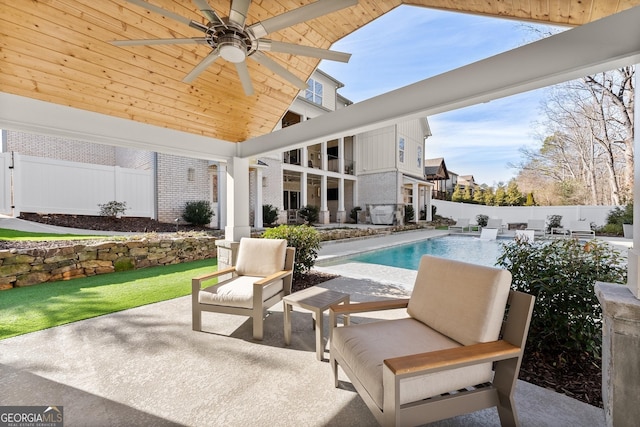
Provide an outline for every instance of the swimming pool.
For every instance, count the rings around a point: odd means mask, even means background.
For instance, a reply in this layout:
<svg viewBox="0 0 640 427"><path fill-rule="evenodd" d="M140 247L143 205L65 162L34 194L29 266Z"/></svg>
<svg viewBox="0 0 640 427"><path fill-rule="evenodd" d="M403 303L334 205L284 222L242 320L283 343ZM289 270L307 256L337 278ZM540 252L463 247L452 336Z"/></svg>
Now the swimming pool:
<svg viewBox="0 0 640 427"><path fill-rule="evenodd" d="M488 266L495 266L497 259L502 253L502 243L509 239L500 239L492 241L487 241L472 237L464 236L446 236L424 240L413 243L370 252L350 257L347 262L358 262L382 265L413 270L417 270L421 256L427 254L467 262Z"/></svg>

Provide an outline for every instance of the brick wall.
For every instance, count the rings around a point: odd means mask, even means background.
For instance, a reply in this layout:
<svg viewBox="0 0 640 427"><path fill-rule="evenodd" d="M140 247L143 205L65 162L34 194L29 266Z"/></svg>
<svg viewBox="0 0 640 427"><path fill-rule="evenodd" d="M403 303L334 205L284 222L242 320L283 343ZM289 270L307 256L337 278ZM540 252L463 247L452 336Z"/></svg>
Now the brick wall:
<svg viewBox="0 0 640 427"><path fill-rule="evenodd" d="M158 153L157 158L157 188L158 220L162 222L174 222L176 218L181 218L187 201L197 201L202 200L211 201L211 180L209 170L209 161Z"/></svg>
<svg viewBox="0 0 640 427"><path fill-rule="evenodd" d="M36 134L7 130L7 151L14 151L19 153L25 155L77 162L103 165L108 166L116 166L116 156L114 147L106 145L89 143L82 141L68 139L45 135Z"/></svg>

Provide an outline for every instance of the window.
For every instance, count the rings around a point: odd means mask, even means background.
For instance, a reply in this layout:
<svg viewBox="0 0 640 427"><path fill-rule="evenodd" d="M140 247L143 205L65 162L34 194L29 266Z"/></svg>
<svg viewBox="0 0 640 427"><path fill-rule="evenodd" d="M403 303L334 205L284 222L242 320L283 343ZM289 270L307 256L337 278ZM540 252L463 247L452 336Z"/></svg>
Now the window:
<svg viewBox="0 0 640 427"><path fill-rule="evenodd" d="M423 157L422 150L422 146L418 146L417 149L418 158L417 161L417 166L418 168L422 168L422 163Z"/></svg>
<svg viewBox="0 0 640 427"><path fill-rule="evenodd" d="M405 142L404 138L400 138L399 141L399 147L398 158L400 163L404 163L405 146Z"/></svg>
<svg viewBox="0 0 640 427"><path fill-rule="evenodd" d="M318 82L313 79L309 79L307 88L305 93L305 97L307 100L317 104L322 105L323 101L323 87L322 83Z"/></svg>
<svg viewBox="0 0 640 427"><path fill-rule="evenodd" d="M300 203L299 205L300 196L300 192L294 191L289 191L285 190L283 193L283 202L285 210L294 209L300 209Z"/></svg>

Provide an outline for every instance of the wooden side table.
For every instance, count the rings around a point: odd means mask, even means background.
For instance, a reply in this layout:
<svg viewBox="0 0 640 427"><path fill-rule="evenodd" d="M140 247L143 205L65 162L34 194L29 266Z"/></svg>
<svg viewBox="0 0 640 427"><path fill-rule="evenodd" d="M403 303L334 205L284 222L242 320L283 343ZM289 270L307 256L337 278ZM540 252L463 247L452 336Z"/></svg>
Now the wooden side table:
<svg viewBox="0 0 640 427"><path fill-rule="evenodd" d="M298 292L288 295L283 298L284 310L284 336L286 345L290 345L291 339L291 310L296 306L311 311L313 319L313 326L316 332L316 349L317 359L321 361L323 360L325 346L324 346L322 337L323 333L323 314L332 304L349 303L350 295L317 286L314 286ZM348 316L344 316L344 324L348 326L349 320Z"/></svg>

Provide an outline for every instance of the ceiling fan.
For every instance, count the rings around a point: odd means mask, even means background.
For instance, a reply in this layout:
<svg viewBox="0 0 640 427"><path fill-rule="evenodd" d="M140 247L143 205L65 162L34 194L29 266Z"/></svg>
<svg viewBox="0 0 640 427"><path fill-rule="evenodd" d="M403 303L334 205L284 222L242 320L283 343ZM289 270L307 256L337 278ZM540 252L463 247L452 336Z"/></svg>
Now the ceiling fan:
<svg viewBox="0 0 640 427"><path fill-rule="evenodd" d="M206 0L192 0L207 20L208 24L203 24L166 10L142 0L127 0L128 2L182 23L203 32L204 37L161 39L116 40L109 43L118 46L152 45L169 44L201 44L210 46L212 51L183 78L182 82L191 83L209 66L220 58L234 64L246 96L252 95L254 91L245 59L250 58L292 83L300 89L305 89L307 84L285 68L262 52L277 52L345 62L350 59L351 54L347 53L271 40L263 37L280 30L324 15L357 4L359 0L319 0L315 2L247 26L245 23L251 0L232 0L229 15L226 19L219 16Z"/></svg>

